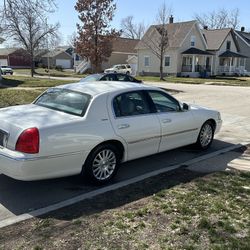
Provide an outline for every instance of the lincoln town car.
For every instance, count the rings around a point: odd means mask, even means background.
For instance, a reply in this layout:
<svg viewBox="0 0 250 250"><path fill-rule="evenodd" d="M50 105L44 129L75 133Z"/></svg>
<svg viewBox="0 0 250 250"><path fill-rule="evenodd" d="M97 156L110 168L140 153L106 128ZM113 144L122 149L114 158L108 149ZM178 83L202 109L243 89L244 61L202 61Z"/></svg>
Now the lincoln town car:
<svg viewBox="0 0 250 250"><path fill-rule="evenodd" d="M222 123L220 113L214 110L181 102L165 91L156 87L128 82L112 82L107 81L98 83L92 82L74 83L50 88L40 95L33 103L26 105L14 106L0 109L0 173L16 179L28 181L61 177L80 174L97 183L102 184L108 182L116 175L119 165L124 162L180 147L191 144L195 144L202 150L207 149L213 141L214 136L220 129Z"/></svg>

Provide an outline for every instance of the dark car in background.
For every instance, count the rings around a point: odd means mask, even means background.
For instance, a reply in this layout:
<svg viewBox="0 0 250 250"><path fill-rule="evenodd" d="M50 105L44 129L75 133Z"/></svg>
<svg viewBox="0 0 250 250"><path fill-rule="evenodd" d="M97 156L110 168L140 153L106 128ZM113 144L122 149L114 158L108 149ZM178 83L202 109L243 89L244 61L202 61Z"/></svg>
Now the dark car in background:
<svg viewBox="0 0 250 250"><path fill-rule="evenodd" d="M93 74L89 75L84 78L81 79L80 82L84 82L101 81L120 81L127 82L142 83L142 81L135 78L130 75L126 74L118 73L102 73L98 74Z"/></svg>

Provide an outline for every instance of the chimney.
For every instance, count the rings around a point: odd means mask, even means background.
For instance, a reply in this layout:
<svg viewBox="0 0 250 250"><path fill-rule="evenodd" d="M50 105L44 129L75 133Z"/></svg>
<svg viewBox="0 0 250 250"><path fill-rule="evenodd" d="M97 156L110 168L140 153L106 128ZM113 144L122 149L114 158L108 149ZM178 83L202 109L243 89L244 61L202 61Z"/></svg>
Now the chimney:
<svg viewBox="0 0 250 250"><path fill-rule="evenodd" d="M245 27L241 27L241 32L244 32L245 31Z"/></svg>
<svg viewBox="0 0 250 250"><path fill-rule="evenodd" d="M174 22L174 18L172 14L169 18L169 22L170 24Z"/></svg>
<svg viewBox="0 0 250 250"><path fill-rule="evenodd" d="M203 26L204 31L205 30L208 30L208 26Z"/></svg>

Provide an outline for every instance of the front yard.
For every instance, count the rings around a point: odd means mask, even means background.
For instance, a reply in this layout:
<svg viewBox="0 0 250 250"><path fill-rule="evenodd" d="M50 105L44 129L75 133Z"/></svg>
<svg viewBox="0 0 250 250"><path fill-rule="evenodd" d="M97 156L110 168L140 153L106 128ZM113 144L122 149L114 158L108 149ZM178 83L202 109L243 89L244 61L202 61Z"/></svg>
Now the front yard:
<svg viewBox="0 0 250 250"><path fill-rule="evenodd" d="M180 77L176 77L168 76L170 77L165 77L165 81L161 81L158 77L142 76L138 76L137 78L143 81L148 82L160 82L173 83L193 84L199 84L218 85L238 86L250 86L250 77L224 77L206 78L194 78Z"/></svg>
<svg viewBox="0 0 250 250"><path fill-rule="evenodd" d="M65 78L65 80L58 80L46 78L34 78L23 76L4 76L1 82L1 84L6 86L9 87L52 87L73 82L74 81L70 81Z"/></svg>
<svg viewBox="0 0 250 250"><path fill-rule="evenodd" d="M63 77L75 77L82 78L86 75L84 74L78 74L76 73L72 70L64 70L60 71L55 69L50 69L49 71L45 68L36 68L35 70L35 74L42 76L46 76ZM30 75L30 69L15 69L14 72L18 74Z"/></svg>
<svg viewBox="0 0 250 250"><path fill-rule="evenodd" d="M3 81L2 79L1 84L6 87L0 87L0 108L9 106L13 105L17 105L30 103L47 88L69 83L70 81L47 79L36 78L16 76L4 76Z"/></svg>
<svg viewBox="0 0 250 250"><path fill-rule="evenodd" d="M0 230L0 249L101 249L233 249L249 249L250 241L250 173L230 172L223 172L202 176L200 174L183 169L179 169L141 182L94 198L39 218L35 218Z"/></svg>

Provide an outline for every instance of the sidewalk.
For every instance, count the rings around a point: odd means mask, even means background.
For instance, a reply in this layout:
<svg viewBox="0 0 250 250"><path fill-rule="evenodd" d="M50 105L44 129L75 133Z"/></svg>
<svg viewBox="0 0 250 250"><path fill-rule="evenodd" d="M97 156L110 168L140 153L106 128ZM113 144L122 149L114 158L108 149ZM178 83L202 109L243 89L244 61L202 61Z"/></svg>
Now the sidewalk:
<svg viewBox="0 0 250 250"><path fill-rule="evenodd" d="M242 146L241 148L231 151L225 153L211 158L204 161L202 161L192 164L188 167L189 170L198 172L207 173L219 171L235 170L246 171L250 172L250 145L246 146Z"/></svg>

